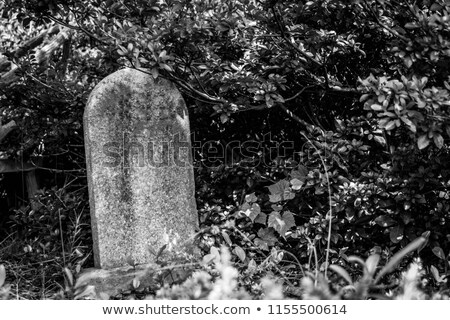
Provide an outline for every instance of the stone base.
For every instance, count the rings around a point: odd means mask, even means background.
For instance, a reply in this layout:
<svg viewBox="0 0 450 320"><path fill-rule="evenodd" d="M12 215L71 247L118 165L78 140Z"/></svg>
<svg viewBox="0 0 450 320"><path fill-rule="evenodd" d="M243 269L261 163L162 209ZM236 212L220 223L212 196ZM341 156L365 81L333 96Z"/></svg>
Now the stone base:
<svg viewBox="0 0 450 320"><path fill-rule="evenodd" d="M77 279L75 286L75 293L76 297L81 299L85 298L106 299L113 296L116 296L126 291L133 290L138 290L151 287L156 287L154 280L152 276L155 270L153 265L142 265L134 267L130 266L116 268L107 270L94 268L86 269Z"/></svg>

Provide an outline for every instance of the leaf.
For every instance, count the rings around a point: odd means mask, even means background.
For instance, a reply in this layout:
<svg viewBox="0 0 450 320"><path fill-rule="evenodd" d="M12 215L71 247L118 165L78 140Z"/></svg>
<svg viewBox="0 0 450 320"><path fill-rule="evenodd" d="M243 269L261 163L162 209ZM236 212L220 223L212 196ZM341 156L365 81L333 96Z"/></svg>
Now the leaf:
<svg viewBox="0 0 450 320"><path fill-rule="evenodd" d="M444 260L446 259L445 254L442 248L438 246L437 246L433 248L432 251L438 258Z"/></svg>
<svg viewBox="0 0 450 320"><path fill-rule="evenodd" d="M257 234L259 237L270 245L274 245L277 241L277 237L275 235L273 229L269 228L263 228L259 230Z"/></svg>
<svg viewBox="0 0 450 320"><path fill-rule="evenodd" d="M437 3L433 3L430 8L429 10L433 12L436 11L438 11L442 9L442 6L441 5Z"/></svg>
<svg viewBox="0 0 450 320"><path fill-rule="evenodd" d="M295 190L300 190L304 183L300 180L296 178L295 178L290 181L290 182L292 185L292 189Z"/></svg>
<svg viewBox="0 0 450 320"><path fill-rule="evenodd" d="M287 180L283 179L272 185L267 187L269 190L271 194L269 196L269 201L275 203L281 201L293 199L296 195L290 191L290 184Z"/></svg>
<svg viewBox="0 0 450 320"><path fill-rule="evenodd" d="M162 50L159 55L159 59L160 58L164 59L167 54L167 51L166 50Z"/></svg>
<svg viewBox="0 0 450 320"><path fill-rule="evenodd" d="M403 226L398 225L393 227L390 232L390 238L391 242L396 243L400 242L403 238L404 237L403 230L404 232Z"/></svg>
<svg viewBox="0 0 450 320"><path fill-rule="evenodd" d="M171 67L168 65L164 63L159 63L159 66L160 68L170 72L174 72L173 71L172 67Z"/></svg>
<svg viewBox="0 0 450 320"><path fill-rule="evenodd" d="M72 287L74 285L74 281L72 273L66 266L64 269L64 273L65 273L68 285ZM1 275L1 265L0 268L0 287L2 286Z"/></svg>
<svg viewBox="0 0 450 320"><path fill-rule="evenodd" d="M309 171L307 167L303 165L299 164L301 165L298 165L298 171L303 178L306 178L307 174L308 176ZM293 178L295 178L294 176ZM300 180L302 180L301 178Z"/></svg>
<svg viewBox="0 0 450 320"><path fill-rule="evenodd" d="M364 102L366 100L370 97L370 94L362 94L359 101L362 102Z"/></svg>
<svg viewBox="0 0 450 320"><path fill-rule="evenodd" d="M378 104L373 104L372 106L371 104L371 109L375 111L379 111L383 110L383 106L382 106Z"/></svg>
<svg viewBox="0 0 450 320"><path fill-rule="evenodd" d="M273 203L276 203L282 201L282 196L279 194L273 194L269 195L269 201Z"/></svg>
<svg viewBox="0 0 450 320"><path fill-rule="evenodd" d="M401 250L395 254L381 270L378 274L374 282L375 285L385 274L386 274L391 272L406 255L422 246L427 240L422 236L420 236L414 240Z"/></svg>
<svg viewBox="0 0 450 320"><path fill-rule="evenodd" d="M202 263L205 265L207 265L215 259L215 256L211 254L207 254L205 255L204 255L202 259Z"/></svg>
<svg viewBox="0 0 450 320"><path fill-rule="evenodd" d="M446 278L445 273L442 277L439 273L438 269L434 266L432 265L430 268L430 270L433 276L438 283L445 282Z"/></svg>
<svg viewBox="0 0 450 320"><path fill-rule="evenodd" d="M285 223L285 225L287 229L286 231L287 231L293 227L296 226L295 219L293 213L289 211L285 211L287 212L284 212L282 218Z"/></svg>
<svg viewBox="0 0 450 320"><path fill-rule="evenodd" d="M410 23L406 23L404 27L407 29L414 29L419 28L419 25L417 23L413 22L408 22Z"/></svg>
<svg viewBox="0 0 450 320"><path fill-rule="evenodd" d="M444 139L441 134L437 133L435 133L433 137L434 142L437 148L441 149L443 147L444 143Z"/></svg>
<svg viewBox="0 0 450 320"><path fill-rule="evenodd" d="M268 242L263 240L264 239L256 238L254 241L255 245L256 245L262 250L268 251L269 249L269 244Z"/></svg>
<svg viewBox="0 0 450 320"><path fill-rule="evenodd" d="M286 233L291 227L295 226L295 220L293 215L291 211L286 211L283 215L282 217L279 212L273 211L269 216L268 223L268 227L272 227L273 228L283 237L284 237Z"/></svg>
<svg viewBox="0 0 450 320"><path fill-rule="evenodd" d="M240 246L236 246L233 250L233 251L239 258L242 262L245 262L246 257L246 253L245 252Z"/></svg>
<svg viewBox="0 0 450 320"><path fill-rule="evenodd" d="M256 261L253 259L251 259L248 264L247 267L247 271L251 274L252 274L256 271L257 267Z"/></svg>
<svg viewBox="0 0 450 320"><path fill-rule="evenodd" d="M245 201L248 202L256 202L257 200L257 196L256 198L255 193L252 193L245 196Z"/></svg>
<svg viewBox="0 0 450 320"><path fill-rule="evenodd" d="M135 267L136 265L136 263L133 257L131 255L127 257L126 260L126 261L130 266Z"/></svg>
<svg viewBox="0 0 450 320"><path fill-rule="evenodd" d="M394 121L390 121L385 125L384 129L388 131L393 130L396 126L396 121L392 120Z"/></svg>
<svg viewBox="0 0 450 320"><path fill-rule="evenodd" d="M384 215L377 217L374 221L374 222L383 227L389 227L397 223L394 219L390 218L388 215Z"/></svg>
<svg viewBox="0 0 450 320"><path fill-rule="evenodd" d="M305 166L301 165L299 165L297 170L292 170L290 173L290 177L293 179L298 179L304 182L309 172L309 171Z"/></svg>
<svg viewBox="0 0 450 320"><path fill-rule="evenodd" d="M226 123L228 120L228 115L224 113L223 112L220 116L220 119L222 123Z"/></svg>
<svg viewBox="0 0 450 320"><path fill-rule="evenodd" d="M351 285L353 284L352 280L350 276L346 270L340 266L339 265L331 264L328 268L335 272L343 278Z"/></svg>
<svg viewBox="0 0 450 320"><path fill-rule="evenodd" d="M412 132L416 133L417 129L415 124L409 119L403 116L400 119L407 125Z"/></svg>
<svg viewBox="0 0 450 320"><path fill-rule="evenodd" d="M269 216L268 223L268 227L272 227L273 228L277 231L281 230L283 228L284 224L281 217L281 214L278 212L273 211Z"/></svg>
<svg viewBox="0 0 450 320"><path fill-rule="evenodd" d="M154 79L157 79L159 75L159 70L156 68L152 68L150 71L150 72L152 75Z"/></svg>
<svg viewBox="0 0 450 320"><path fill-rule="evenodd" d="M253 222L253 223L257 223L265 225L267 225L267 215L265 213L261 212L256 218Z"/></svg>
<svg viewBox="0 0 450 320"><path fill-rule="evenodd" d="M376 135L374 135L373 139L378 143L383 146L386 146L386 141L384 137Z"/></svg>
<svg viewBox="0 0 450 320"><path fill-rule="evenodd" d="M433 264L430 268L430 270L432 274L436 281L437 281L441 278L439 272L435 266Z"/></svg>
<svg viewBox="0 0 450 320"><path fill-rule="evenodd" d="M136 277L135 277L132 282L132 285L134 289L135 289L139 288L140 284L140 280Z"/></svg>
<svg viewBox="0 0 450 320"><path fill-rule="evenodd" d="M232 246L232 242L229 236L224 229L223 231L222 229L221 235L222 233L222 236L227 244L230 246Z"/></svg>
<svg viewBox="0 0 450 320"><path fill-rule="evenodd" d="M209 264L210 262L214 262L214 264L216 264L220 263L221 258L220 254L219 249L215 247L211 247L210 249L210 253L204 256L202 262L205 264Z"/></svg>
<svg viewBox="0 0 450 320"><path fill-rule="evenodd" d="M246 216L250 218L253 223L254 221L261 211L260 206L256 203L251 204L251 205L247 202L242 205L241 210Z"/></svg>
<svg viewBox="0 0 450 320"><path fill-rule="evenodd" d="M412 59L408 56L409 57L405 57L404 60L405 65L409 68L411 67L413 63Z"/></svg>
<svg viewBox="0 0 450 320"><path fill-rule="evenodd" d="M4 265L2 265L4 264L0 265L0 288L2 287L5 282L6 278L6 271Z"/></svg>
<svg viewBox="0 0 450 320"><path fill-rule="evenodd" d="M378 265L380 259L380 255L376 254L373 254L368 257L365 263L367 270L367 271L371 277L372 277L375 272Z"/></svg>
<svg viewBox="0 0 450 320"><path fill-rule="evenodd" d="M418 138L417 144L419 149L421 150L425 148L429 145L430 141L426 133Z"/></svg>

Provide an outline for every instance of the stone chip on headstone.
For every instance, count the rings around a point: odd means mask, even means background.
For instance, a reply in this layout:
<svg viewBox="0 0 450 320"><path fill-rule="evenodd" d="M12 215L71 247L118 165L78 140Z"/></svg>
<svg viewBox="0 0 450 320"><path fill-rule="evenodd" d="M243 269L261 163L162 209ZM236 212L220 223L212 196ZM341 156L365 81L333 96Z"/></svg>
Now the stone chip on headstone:
<svg viewBox="0 0 450 320"><path fill-rule="evenodd" d="M191 240L198 226L198 221L194 193L194 181L191 150L189 120L185 103L179 92L173 84L166 80L159 78L155 80L152 76L140 70L132 69L123 69L108 76L97 85L90 95L84 114L84 128L91 220L94 245L94 259L96 267L109 270L137 265L153 263L163 247L182 246L183 242Z"/></svg>

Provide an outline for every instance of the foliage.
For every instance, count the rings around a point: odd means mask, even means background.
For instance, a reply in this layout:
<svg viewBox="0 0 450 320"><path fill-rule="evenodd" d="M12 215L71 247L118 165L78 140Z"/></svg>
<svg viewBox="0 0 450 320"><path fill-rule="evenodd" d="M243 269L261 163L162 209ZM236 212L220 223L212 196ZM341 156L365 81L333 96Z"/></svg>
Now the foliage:
<svg viewBox="0 0 450 320"><path fill-rule="evenodd" d="M13 84L0 81L2 121L15 120L19 125L21 134L11 135L1 147L2 155L26 160L32 156L41 156L53 170L76 170L77 177L84 175L84 159L75 145L82 146L82 110L88 93L101 78L122 66L141 67L154 76L171 79L181 91L189 104L196 162L197 199L203 230L200 247L210 256L213 247L228 246L239 269L242 281L252 287L253 278L264 278L260 264L282 277L282 272L304 276L302 268L325 273L331 264L346 264L349 254L367 258L377 253L386 262L409 243L424 236L427 240L417 252L432 275L431 282L437 288L445 287L449 268L450 179L448 142L450 137L449 107L450 3L444 0L407 2L375 0L329 1L199 1L195 0L137 1L48 1L10 0L1 6L0 41L5 49L0 57L0 72L14 67L1 64L4 58L18 66L18 79ZM62 47L46 55L41 46L24 53L20 44L55 26L70 35ZM40 228L58 230L58 221L45 212L43 221L17 210L13 217L17 226L34 223L29 238ZM59 246L51 236L36 241L50 244L50 251ZM58 35L48 35L43 44L51 43ZM219 160L213 150L223 149L223 157ZM201 275L194 283L204 281Z"/></svg>
<svg viewBox="0 0 450 320"><path fill-rule="evenodd" d="M87 265L92 265L90 224L85 213L87 208L84 200L87 196L84 190L78 191L73 191L67 186L67 188L43 190L35 197L40 205L38 209L34 210L29 207L23 207L17 210L11 215L8 227L9 232L1 242L0 251L0 261L10 268L11 283L17 286L17 290L22 296L20 298L30 299L51 297L61 289L61 285L63 278L62 267L70 268L76 275ZM39 276L36 275L36 266L39 270Z"/></svg>

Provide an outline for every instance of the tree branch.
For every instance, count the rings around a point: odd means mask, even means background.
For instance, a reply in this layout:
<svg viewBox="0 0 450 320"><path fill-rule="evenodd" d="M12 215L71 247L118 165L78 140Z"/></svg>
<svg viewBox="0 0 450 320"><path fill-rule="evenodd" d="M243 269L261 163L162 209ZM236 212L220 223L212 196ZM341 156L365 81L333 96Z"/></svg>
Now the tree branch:
<svg viewBox="0 0 450 320"><path fill-rule="evenodd" d="M13 57L17 59L23 57L26 53L40 45L43 41L46 36L50 36L56 34L60 31L59 26L53 26L48 29L42 32L37 36L27 41L21 46L17 50L10 54L10 57ZM10 67L12 63L6 56L0 58L0 72L4 71Z"/></svg>
<svg viewBox="0 0 450 320"><path fill-rule="evenodd" d="M375 19L376 23L389 32L395 36L406 42L409 42L410 40L410 39L400 34L395 30L383 24L380 20L377 14L373 10L367 2L366 0L363 0L365 6Z"/></svg>
<svg viewBox="0 0 450 320"><path fill-rule="evenodd" d="M279 22L278 16L274 7L271 8L273 14L281 33L281 36L289 46L293 48L295 51L308 60L312 62L316 65L320 67L323 67L322 63L321 63L301 50L295 45L291 42L289 38L285 34L280 21Z"/></svg>
<svg viewBox="0 0 450 320"><path fill-rule="evenodd" d="M16 122L13 120L11 120L11 121L4 125L3 124L2 126L0 121L0 142L5 139L8 134L17 127Z"/></svg>

